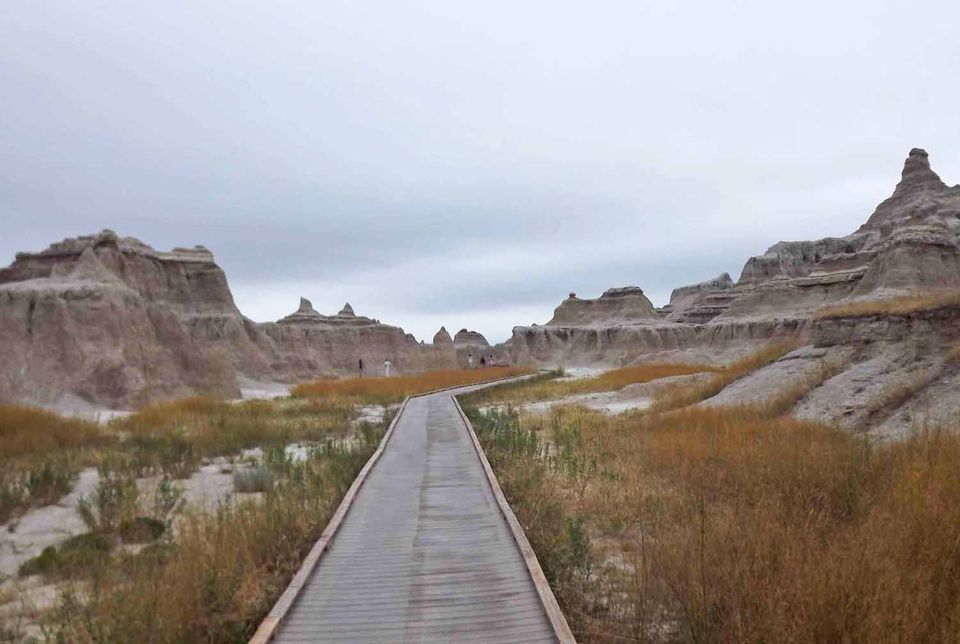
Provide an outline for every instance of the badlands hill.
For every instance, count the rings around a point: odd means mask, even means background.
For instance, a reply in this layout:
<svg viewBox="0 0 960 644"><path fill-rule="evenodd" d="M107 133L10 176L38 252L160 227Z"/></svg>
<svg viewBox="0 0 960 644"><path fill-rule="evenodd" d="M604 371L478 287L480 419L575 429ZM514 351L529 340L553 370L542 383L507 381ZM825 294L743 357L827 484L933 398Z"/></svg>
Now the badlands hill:
<svg viewBox="0 0 960 644"><path fill-rule="evenodd" d="M224 273L204 246L160 252L135 239L108 232L65 240L37 253L19 253L12 265L0 271L0 400L50 405L65 397L111 407L126 408L153 401L198 394L231 397L240 396L240 383L245 379L291 382L326 375L355 374L362 358L368 373L375 372L387 356L401 373L456 365L456 354L451 344L422 345L400 328L355 315L348 303L337 315L326 316L314 311L308 300L302 300L297 311L275 323L258 324L244 317L235 304Z"/></svg>
<svg viewBox="0 0 960 644"><path fill-rule="evenodd" d="M702 283L675 289L668 305L657 311L638 287L608 290L598 299L579 299L572 295L562 302L547 325L515 327L511 343L515 361L569 365L623 365L647 361L726 360L779 336L794 339L802 346L770 366L722 391L710 404L758 403L785 389L807 386L811 389L796 405L794 414L890 435L921 422L941 422L960 412L960 396L944 394L960 387L960 367L955 365L960 337L960 186L948 187L931 168L926 151L914 148L905 161L900 182L859 229L846 237L776 244L761 255L748 259L736 284L727 273Z"/></svg>

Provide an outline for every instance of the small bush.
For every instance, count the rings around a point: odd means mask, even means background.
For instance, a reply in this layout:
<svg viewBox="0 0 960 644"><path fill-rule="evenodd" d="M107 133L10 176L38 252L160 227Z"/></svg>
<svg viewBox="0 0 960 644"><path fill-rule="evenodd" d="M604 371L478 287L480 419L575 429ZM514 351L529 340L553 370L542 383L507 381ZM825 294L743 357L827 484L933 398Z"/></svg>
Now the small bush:
<svg viewBox="0 0 960 644"><path fill-rule="evenodd" d="M162 536L166 529L166 525L162 520L152 517L139 516L133 519L126 520L120 524L118 531L118 535L123 543L130 544L140 544L153 542Z"/></svg>
<svg viewBox="0 0 960 644"><path fill-rule="evenodd" d="M95 573L104 567L114 542L111 537L101 534L87 533L70 538L58 547L50 546L44 549L41 554L23 563L18 572L20 578L38 574L53 577L80 577Z"/></svg>
<svg viewBox="0 0 960 644"><path fill-rule="evenodd" d="M78 472L78 465L69 453L63 455L54 453L35 455L11 464L0 463L0 522L5 522L31 507L54 503L67 494L72 488Z"/></svg>
<svg viewBox="0 0 960 644"><path fill-rule="evenodd" d="M266 492L272 482L272 478L270 472L266 468L260 467L245 469L238 469L233 474L234 491L238 493L259 493Z"/></svg>
<svg viewBox="0 0 960 644"><path fill-rule="evenodd" d="M89 497L83 497L78 501L77 511L84 522L93 533L102 534L116 533L124 522L132 521L138 509L139 492L135 478L125 471L112 471L101 468L99 481L95 492Z"/></svg>

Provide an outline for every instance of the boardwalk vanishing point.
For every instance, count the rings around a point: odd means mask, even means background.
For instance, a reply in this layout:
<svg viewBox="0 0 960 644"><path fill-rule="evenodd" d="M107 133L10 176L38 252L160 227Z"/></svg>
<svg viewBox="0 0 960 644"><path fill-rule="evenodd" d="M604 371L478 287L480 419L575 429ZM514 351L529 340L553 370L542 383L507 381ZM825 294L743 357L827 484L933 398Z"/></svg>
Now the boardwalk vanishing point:
<svg viewBox="0 0 960 644"><path fill-rule="evenodd" d="M379 447L344 498L342 504L292 582L253 637L250 644L325 642L447 642L492 643L575 642L521 527L506 502L469 423L454 397L493 384L488 383L449 389L406 400Z"/></svg>

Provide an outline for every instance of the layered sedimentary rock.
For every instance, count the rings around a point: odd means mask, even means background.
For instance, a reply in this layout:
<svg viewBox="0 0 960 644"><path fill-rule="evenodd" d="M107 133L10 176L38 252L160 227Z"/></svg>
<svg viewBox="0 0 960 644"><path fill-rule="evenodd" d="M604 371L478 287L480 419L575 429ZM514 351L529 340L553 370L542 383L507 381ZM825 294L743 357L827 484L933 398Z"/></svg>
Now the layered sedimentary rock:
<svg viewBox="0 0 960 644"><path fill-rule="evenodd" d="M762 254L748 259L735 285L726 273L706 282L674 290L670 303L657 313L634 295L635 306L618 310L606 293L596 300L578 300L573 294L559 306L547 326L515 327L512 341L515 360L572 364L617 364L641 358L651 353L766 338L807 328L813 313L826 305L855 300L887 298L918 290L960 288L960 252L957 239L960 232L960 186L947 187L930 167L927 152L916 148L910 152L894 194L880 204L862 227L847 237L775 244Z"/></svg>
<svg viewBox="0 0 960 644"><path fill-rule="evenodd" d="M624 322L657 319L658 315L653 305L638 286L629 286L609 289L596 299L580 299L573 293L555 309L553 317L547 324L551 326L576 326L611 325Z"/></svg>
<svg viewBox="0 0 960 644"><path fill-rule="evenodd" d="M360 358L372 366L389 358L400 373L456 364L454 348L423 345L397 328L355 315L348 304L336 316L322 316L304 299L296 312L276 323L258 324L247 319L237 310L224 273L204 247L160 252L139 241L106 231L99 234L64 240L39 253L19 253L12 265L0 271L0 400L52 404L65 395L77 396L91 403L115 407L132 407L146 402L197 394L231 397L239 395L238 377L289 381L318 376L356 373Z"/></svg>
<svg viewBox="0 0 960 644"><path fill-rule="evenodd" d="M66 240L38 253L20 253L12 265L0 272L0 392L2 398L48 403L67 391L91 401L129 406L155 399L198 393L229 396L240 393L230 358L215 342L206 342L204 335L210 326L242 326L224 277L209 251L201 247L160 253L134 240L106 231L98 235ZM238 356L250 347L237 347Z"/></svg>
<svg viewBox="0 0 960 644"><path fill-rule="evenodd" d="M366 373L380 374L385 360L389 359L394 367L394 373L415 372L438 368L449 368L455 364L455 352L452 344L427 345L419 342L401 328L381 323L374 319L356 315L350 305L346 304L340 312L332 316L323 315L314 310L309 300L302 298L298 310L273 324L261 324L257 326L259 333L266 339L262 343L276 371L286 380L301 380L322 375L347 375L357 373L362 360Z"/></svg>
<svg viewBox="0 0 960 644"><path fill-rule="evenodd" d="M735 296L733 292L735 284L728 273L723 273L717 277L697 284L675 288L671 294L670 302L660 310L661 315L672 321L680 322L701 323L707 322L726 311Z"/></svg>

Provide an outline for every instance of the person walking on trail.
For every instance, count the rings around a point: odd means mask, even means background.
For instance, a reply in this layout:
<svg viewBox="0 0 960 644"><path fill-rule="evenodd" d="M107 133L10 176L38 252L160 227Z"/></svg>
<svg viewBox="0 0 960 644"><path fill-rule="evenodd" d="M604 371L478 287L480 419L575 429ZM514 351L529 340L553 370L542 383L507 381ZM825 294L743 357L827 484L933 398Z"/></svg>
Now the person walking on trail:
<svg viewBox="0 0 960 644"><path fill-rule="evenodd" d="M392 364L388 357L387 359L384 360L384 369L385 377L389 378L391 376L391 372Z"/></svg>
<svg viewBox="0 0 960 644"><path fill-rule="evenodd" d="M467 359L467 364L469 369L472 369L474 365L474 361L472 353L469 353Z"/></svg>
<svg viewBox="0 0 960 644"><path fill-rule="evenodd" d="M363 376L363 372L364 366L362 358L361 357L358 361L358 365L359 375L361 377Z"/></svg>
<svg viewBox="0 0 960 644"><path fill-rule="evenodd" d="M480 362L480 364L481 368L487 367L486 366L487 362L485 357L481 357Z"/></svg>

